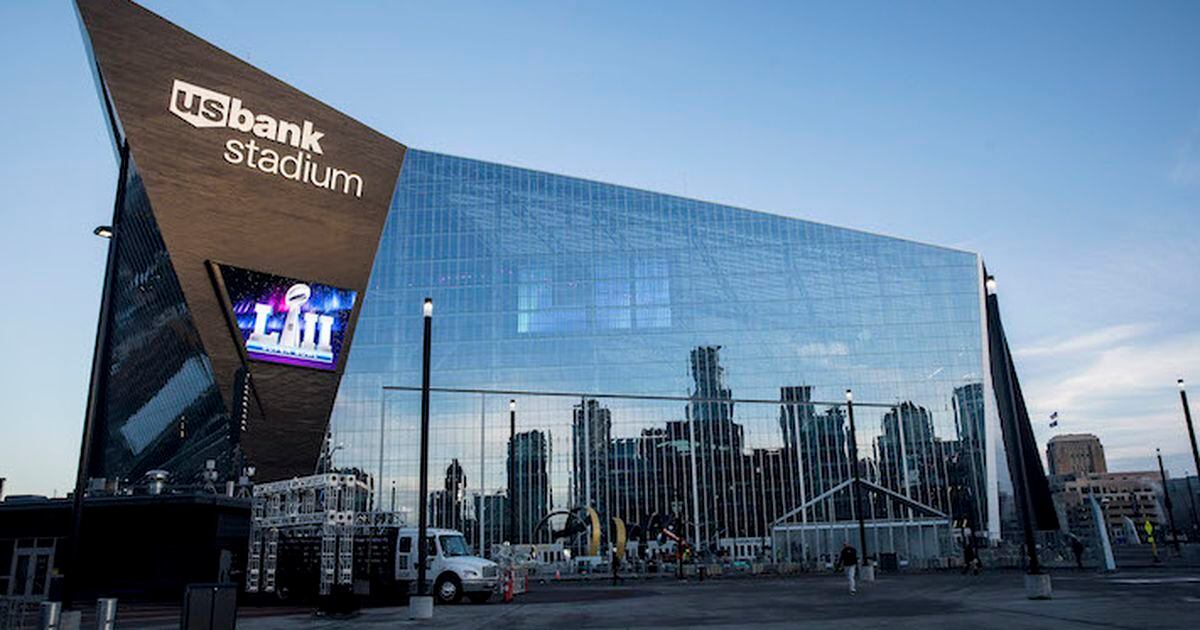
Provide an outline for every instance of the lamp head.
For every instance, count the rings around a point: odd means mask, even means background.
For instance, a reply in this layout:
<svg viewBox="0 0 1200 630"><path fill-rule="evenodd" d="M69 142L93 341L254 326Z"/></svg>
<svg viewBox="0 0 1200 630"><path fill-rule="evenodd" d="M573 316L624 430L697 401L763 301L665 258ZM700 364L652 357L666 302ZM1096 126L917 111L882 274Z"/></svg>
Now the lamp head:
<svg viewBox="0 0 1200 630"><path fill-rule="evenodd" d="M994 276L988 275L985 280L985 286L989 295L993 295L996 294L997 288L997 282Z"/></svg>
<svg viewBox="0 0 1200 630"><path fill-rule="evenodd" d="M845 391L845 395L846 399L848 402L852 402L853 398L853 394L851 389L846 389Z"/></svg>
<svg viewBox="0 0 1200 630"><path fill-rule="evenodd" d="M1185 389L1185 384L1184 380L1181 378L1177 380L1177 385L1181 392Z"/></svg>
<svg viewBox="0 0 1200 630"><path fill-rule="evenodd" d="M509 404L509 410L511 411L515 411L516 407L516 403L515 399L510 399Z"/></svg>
<svg viewBox="0 0 1200 630"><path fill-rule="evenodd" d="M431 318L433 313L433 303L432 298L425 298L423 305L423 314L425 318Z"/></svg>
<svg viewBox="0 0 1200 630"><path fill-rule="evenodd" d="M98 236L102 238L108 239L112 238L113 234L113 227L105 225L95 227L93 231L94 235Z"/></svg>

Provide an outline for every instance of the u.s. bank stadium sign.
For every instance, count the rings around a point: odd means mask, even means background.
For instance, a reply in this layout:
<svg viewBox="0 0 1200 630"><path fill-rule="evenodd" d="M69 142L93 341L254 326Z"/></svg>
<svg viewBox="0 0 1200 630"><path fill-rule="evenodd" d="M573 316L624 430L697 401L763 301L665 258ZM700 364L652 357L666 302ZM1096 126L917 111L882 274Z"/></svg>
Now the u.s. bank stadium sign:
<svg viewBox="0 0 1200 630"><path fill-rule="evenodd" d="M361 175L318 163L314 157L324 155L321 143L324 134L309 120L298 123L253 111L237 98L180 80L175 78L172 87L169 111L196 128L226 128L254 136L246 141L235 136L225 141L223 159L231 165L240 165L267 174L361 198L364 184ZM255 138L264 140L273 144L260 144ZM275 145L291 147L277 149Z"/></svg>

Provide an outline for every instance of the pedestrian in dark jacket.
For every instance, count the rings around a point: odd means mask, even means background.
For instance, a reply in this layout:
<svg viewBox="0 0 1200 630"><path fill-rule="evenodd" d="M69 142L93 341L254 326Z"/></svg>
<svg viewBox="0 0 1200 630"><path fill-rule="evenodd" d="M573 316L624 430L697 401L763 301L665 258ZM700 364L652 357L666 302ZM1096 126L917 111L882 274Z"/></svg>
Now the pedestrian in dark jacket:
<svg viewBox="0 0 1200 630"><path fill-rule="evenodd" d="M969 572L973 575L979 575L981 567L981 562L976 548L973 542L967 542L964 546L963 550L964 562L963 575Z"/></svg>
<svg viewBox="0 0 1200 630"><path fill-rule="evenodd" d="M856 591L856 580L858 573L858 558L856 549L847 541L840 552L837 565L845 570L848 582L850 593L855 595Z"/></svg>

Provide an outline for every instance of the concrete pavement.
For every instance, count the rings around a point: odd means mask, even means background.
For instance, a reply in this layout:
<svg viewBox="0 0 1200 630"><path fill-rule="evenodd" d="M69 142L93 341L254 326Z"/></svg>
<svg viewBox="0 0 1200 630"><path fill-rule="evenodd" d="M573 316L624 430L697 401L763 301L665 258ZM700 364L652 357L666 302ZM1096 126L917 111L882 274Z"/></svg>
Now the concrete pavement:
<svg viewBox="0 0 1200 630"><path fill-rule="evenodd" d="M1025 600L1021 573L1009 571L989 573L975 578L952 573L882 575L877 582L862 586L856 596L847 593L844 578L830 574L789 577L721 579L701 583L664 580L630 582L616 588L595 583L531 585L531 593L512 604L496 603L437 607L432 623L409 622L404 608L368 609L352 620L330 620L307 614L241 616L239 628L258 630L281 628L379 628L411 625L444 628L526 628L733 627L890 628L960 627L972 630L1026 628L1195 628L1200 617L1200 571L1193 569L1147 569L1102 576L1091 572L1059 572L1054 575L1054 599L1045 602Z"/></svg>

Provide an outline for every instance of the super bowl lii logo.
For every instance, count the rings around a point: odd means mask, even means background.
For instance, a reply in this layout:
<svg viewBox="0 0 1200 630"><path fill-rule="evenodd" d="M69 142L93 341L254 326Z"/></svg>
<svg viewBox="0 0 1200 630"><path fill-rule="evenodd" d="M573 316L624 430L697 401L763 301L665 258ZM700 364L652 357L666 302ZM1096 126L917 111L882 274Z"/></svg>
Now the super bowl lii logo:
<svg viewBox="0 0 1200 630"><path fill-rule="evenodd" d="M227 265L219 265L219 279L227 294L239 337L249 359L260 361L335 371L356 300L356 291L311 281L280 276Z"/></svg>
<svg viewBox="0 0 1200 630"><path fill-rule="evenodd" d="M293 285L286 291L284 303L287 309L282 330L267 332L268 323L276 311L271 303L255 303L254 308L254 322L253 329L246 341L247 352L325 363L333 363L332 335L334 322L333 317L312 312L302 312L301 309L313 293L307 284L298 283Z"/></svg>

